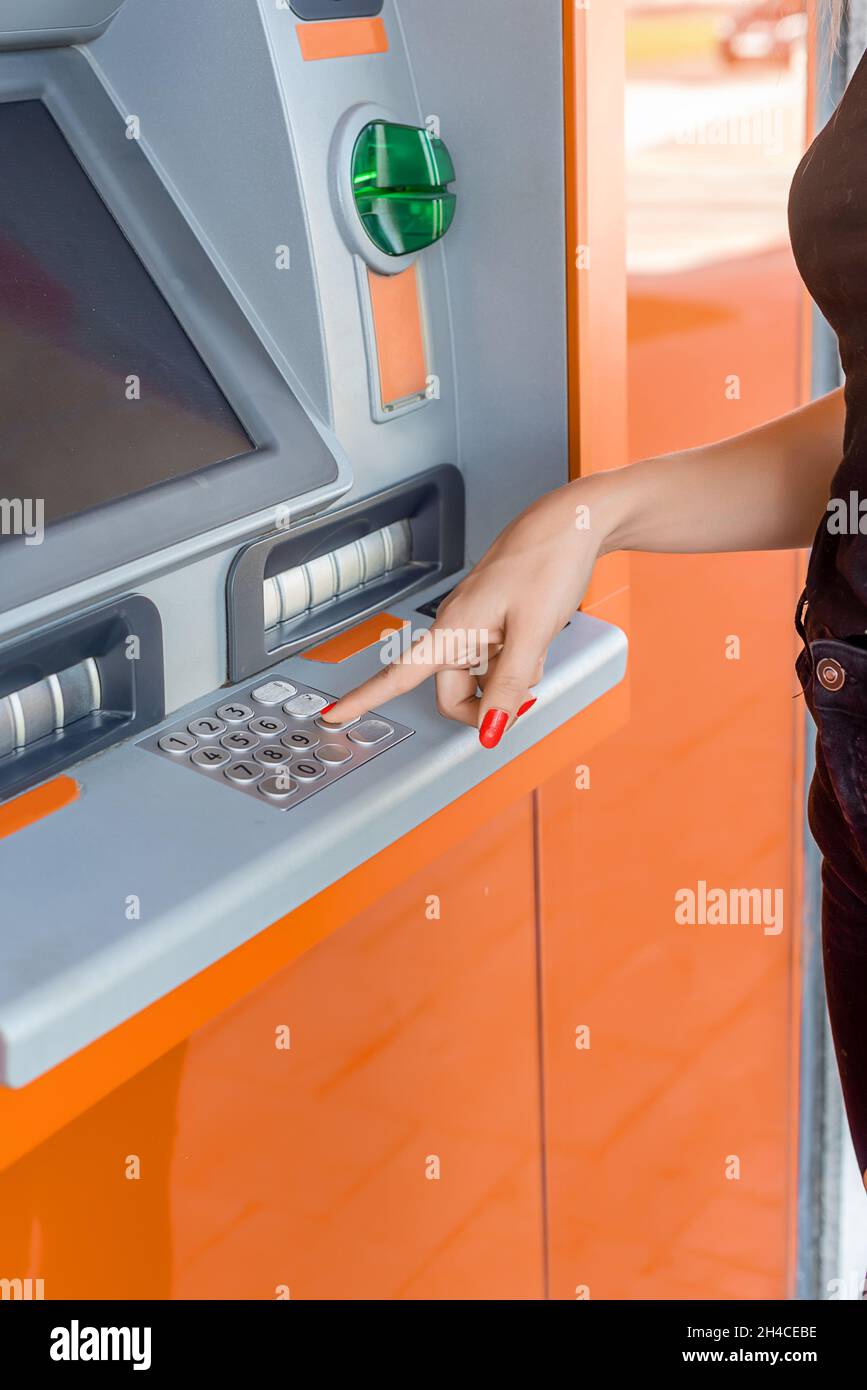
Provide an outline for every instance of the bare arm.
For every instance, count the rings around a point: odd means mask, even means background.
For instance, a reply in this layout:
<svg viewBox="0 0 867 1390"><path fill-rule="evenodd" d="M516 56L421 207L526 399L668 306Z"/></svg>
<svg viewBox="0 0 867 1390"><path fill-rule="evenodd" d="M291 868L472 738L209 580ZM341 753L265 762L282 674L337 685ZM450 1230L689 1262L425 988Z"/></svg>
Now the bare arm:
<svg viewBox="0 0 867 1390"><path fill-rule="evenodd" d="M347 721L436 675L437 706L445 716L478 727L483 744L493 747L530 699L530 691L540 678L548 645L578 607L598 556L618 549L690 553L799 548L810 544L827 505L830 480L840 461L844 423L843 393L839 390L768 424L724 441L579 479L541 498L513 521L442 606L433 629L449 630L449 664L436 656L436 644L420 642L405 660L389 667L336 703L328 717ZM471 668L481 652L487 663L484 674ZM465 660L453 655L462 636Z"/></svg>
<svg viewBox="0 0 867 1390"><path fill-rule="evenodd" d="M798 548L810 545L827 504L831 478L841 459L844 419L843 393L841 388L763 426L718 443L641 462L597 476L605 533L600 550L624 549L688 553Z"/></svg>

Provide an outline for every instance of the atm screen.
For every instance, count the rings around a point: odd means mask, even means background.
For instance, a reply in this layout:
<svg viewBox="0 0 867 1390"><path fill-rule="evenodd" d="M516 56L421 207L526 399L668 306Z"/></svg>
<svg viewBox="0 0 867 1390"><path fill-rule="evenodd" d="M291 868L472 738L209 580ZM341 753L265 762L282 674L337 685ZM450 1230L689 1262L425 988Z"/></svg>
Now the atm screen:
<svg viewBox="0 0 867 1390"><path fill-rule="evenodd" d="M89 178L45 106L37 99L0 104L0 499L42 499L46 524L254 450L254 446L204 363Z"/></svg>

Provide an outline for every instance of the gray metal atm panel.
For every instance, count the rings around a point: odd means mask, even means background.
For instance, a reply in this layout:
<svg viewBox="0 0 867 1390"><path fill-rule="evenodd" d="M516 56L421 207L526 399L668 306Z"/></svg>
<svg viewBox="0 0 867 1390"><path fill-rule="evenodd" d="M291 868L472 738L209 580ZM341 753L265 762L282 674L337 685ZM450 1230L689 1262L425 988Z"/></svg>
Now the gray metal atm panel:
<svg viewBox="0 0 867 1390"><path fill-rule="evenodd" d="M390 703L386 715L416 731L413 736L295 808L282 812L170 764L133 742L119 746L78 767L80 801L0 842L0 1084L22 1086L210 965L420 824L532 746L622 679L626 662L626 638L616 628L579 614L553 644L537 704L492 752L481 748L476 732L441 719L429 685ZM375 647L334 667L296 658L272 671L338 696L375 671L380 653ZM186 708L184 718L215 702L212 695ZM397 604L397 613L419 624L416 608ZM231 701L233 689L224 690L219 699ZM129 912L137 898L140 915Z"/></svg>
<svg viewBox="0 0 867 1390"><path fill-rule="evenodd" d="M85 52L122 113L137 115L141 124L141 143L177 203L297 395L329 423L333 416L311 235L294 144L267 35L255 0L130 0L103 38ZM277 268L278 247L289 247L289 269ZM289 10L279 12L287 25L296 19Z"/></svg>
<svg viewBox="0 0 867 1390"><path fill-rule="evenodd" d="M562 6L558 3L518 4L495 0L400 0L396 4L422 109L440 114L458 164L459 215L441 246L448 278L458 392L457 401L461 464L466 477L468 560L477 561L498 532L533 499L568 480L568 410Z"/></svg>
<svg viewBox="0 0 867 1390"><path fill-rule="evenodd" d="M26 48L61 45L86 42L102 33L124 0L3 0L0 4L0 48Z"/></svg>
<svg viewBox="0 0 867 1390"><path fill-rule="evenodd" d="M143 145L285 375L330 421L353 463L353 501L444 461L458 464L467 479L469 557L476 560L496 533L529 501L568 479L562 22L560 5L504 7L501 0L385 0L381 12L388 36L388 53L305 63L298 40L296 14L267 0L241 6L230 0L129 0L105 35L86 50L120 109L141 117ZM380 424L371 419L363 315L359 298L361 261L347 246L334 204L335 135L348 112L370 105L414 125L436 115L457 167L458 212L449 235L417 258L431 372L439 378L440 399ZM295 269L275 271L274 247L289 244Z"/></svg>
<svg viewBox="0 0 867 1390"><path fill-rule="evenodd" d="M183 0L129 0L104 37L86 51L121 110L140 115L144 146L188 220L196 228L234 294L291 384L297 383L332 426L353 465L353 502L429 467L460 462L456 421L456 396L448 288L441 249L435 247L418 258L431 369L440 378L440 399L381 425L371 418L364 325L358 282L359 259L348 248L335 213L332 159L336 133L347 111L373 103L409 124L422 124L427 113L420 107L393 0L386 0L381 13L389 34L388 53L305 63L296 32L299 17L269 0ZM274 247L289 245L294 269L275 271ZM459 159L460 132L450 130L446 111L443 131Z"/></svg>

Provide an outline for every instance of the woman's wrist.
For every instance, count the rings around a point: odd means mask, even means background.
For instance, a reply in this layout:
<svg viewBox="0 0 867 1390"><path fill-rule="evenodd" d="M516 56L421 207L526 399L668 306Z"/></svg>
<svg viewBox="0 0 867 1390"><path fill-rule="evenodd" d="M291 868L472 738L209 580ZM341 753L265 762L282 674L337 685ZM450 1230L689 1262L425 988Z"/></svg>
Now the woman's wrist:
<svg viewBox="0 0 867 1390"><path fill-rule="evenodd" d="M629 539L635 507L636 482L633 467L625 467L601 472L577 479L569 485L577 530L587 532L594 542L599 556L629 547Z"/></svg>

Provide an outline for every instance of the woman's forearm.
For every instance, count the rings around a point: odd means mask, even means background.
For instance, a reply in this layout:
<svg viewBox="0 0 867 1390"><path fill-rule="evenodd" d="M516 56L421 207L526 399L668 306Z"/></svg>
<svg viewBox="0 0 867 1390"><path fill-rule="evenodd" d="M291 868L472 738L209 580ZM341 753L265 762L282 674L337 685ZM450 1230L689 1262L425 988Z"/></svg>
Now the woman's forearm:
<svg viewBox="0 0 867 1390"><path fill-rule="evenodd" d="M465 637L452 658L436 653L454 649L454 641L438 645L427 631L401 658L330 707L327 720L348 721L435 676L439 710L459 722L478 727L484 747L494 747L505 727L533 702L529 693L539 680L547 648L579 606L599 554L616 549L680 552L713 552L803 547L810 543L826 507L830 480L841 454L845 412L840 391L763 427L717 444L582 478L541 497L511 523L441 605L432 631ZM482 634L487 669L480 675L477 649Z"/></svg>
<svg viewBox="0 0 867 1390"><path fill-rule="evenodd" d="M827 504L831 479L841 459L844 422L843 392L838 390L765 425L715 444L651 459L580 480L581 500L591 507L593 529L602 528L601 554L616 549L693 553L798 548L810 545Z"/></svg>

